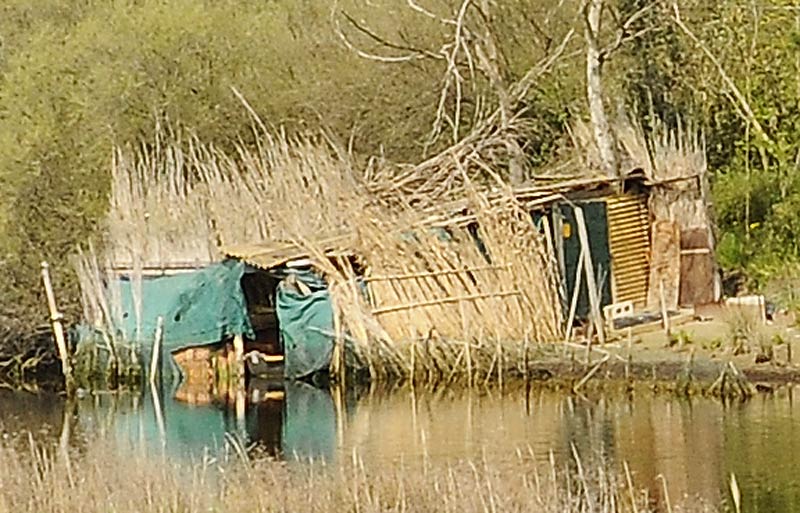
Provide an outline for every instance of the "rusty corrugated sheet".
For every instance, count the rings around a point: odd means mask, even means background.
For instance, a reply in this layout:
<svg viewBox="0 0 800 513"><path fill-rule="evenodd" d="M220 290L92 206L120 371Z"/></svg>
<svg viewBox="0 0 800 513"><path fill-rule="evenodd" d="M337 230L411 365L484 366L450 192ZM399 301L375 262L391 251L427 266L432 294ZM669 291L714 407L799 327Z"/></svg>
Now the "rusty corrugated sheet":
<svg viewBox="0 0 800 513"><path fill-rule="evenodd" d="M645 306L647 299L650 243L648 226L649 217L645 195L620 195L607 199L607 209L610 251L613 269L613 293L615 302L631 300L637 308Z"/></svg>

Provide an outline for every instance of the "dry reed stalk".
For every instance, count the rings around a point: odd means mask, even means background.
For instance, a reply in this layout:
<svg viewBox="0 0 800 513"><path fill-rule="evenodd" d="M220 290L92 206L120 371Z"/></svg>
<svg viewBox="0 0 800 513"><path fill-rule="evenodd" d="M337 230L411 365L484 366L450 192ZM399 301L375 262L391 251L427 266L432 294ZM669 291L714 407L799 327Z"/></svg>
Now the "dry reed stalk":
<svg viewBox="0 0 800 513"><path fill-rule="evenodd" d="M6 442L0 443L0 465L5 469L0 478L0 511L97 512L103 511L134 512L157 512L166 508L193 513L203 511L265 512L278 510L295 511L455 511L470 513L493 511L528 511L602 513L649 513L659 506L649 503L627 472L618 472L600 462L584 461L575 449L571 456L577 468L572 471L551 453L549 461L539 461L532 449L515 451L517 457L509 461L487 452L450 465L432 458L426 448L420 457L398 462L371 462L356 451L333 464L321 462L304 465L290 465L248 457L235 443L229 462L183 462L165 458L159 449L152 453L131 448L113 447L101 439L86 448L69 453L70 472L63 472L66 455L29 442L26 453L15 449ZM701 503L675 504L679 511L714 511ZM266 484L269 493L252 493ZM125 466L119 465L119 458L124 458Z"/></svg>
<svg viewBox="0 0 800 513"><path fill-rule="evenodd" d="M186 264L200 265L220 259L226 245L284 242L304 249L327 278L343 330L368 363L373 378L409 377L408 344L428 333L424 357L415 362L414 372L429 376L461 375L454 361L467 362L448 340L469 349L469 362L482 374L504 344L529 338L533 344L561 339L560 303L552 248L539 233L530 216L491 169L492 161L479 157L506 145L500 139L510 136L493 132L473 137L456 146L462 149L423 164L414 173L401 176L357 171L347 155L325 139L274 133L256 127L255 144L230 154L192 138L184 141L174 134L160 133L149 146L116 150L113 163L111 204L103 239L104 257L89 256L78 264L87 318L114 337L119 300L113 289L116 274L96 264L106 260L129 268L139 327L143 300L141 283L147 268ZM490 261L478 248L467 227L444 223L448 241L427 222L433 212L446 221L454 213L432 207L440 198L466 196ZM369 298L365 297L349 264L331 262L322 241L346 235L346 247L366 267ZM500 201L491 201L474 183L496 183L506 192ZM420 173L431 166L440 170L419 182ZM506 129L512 131L523 121L513 119Z"/></svg>

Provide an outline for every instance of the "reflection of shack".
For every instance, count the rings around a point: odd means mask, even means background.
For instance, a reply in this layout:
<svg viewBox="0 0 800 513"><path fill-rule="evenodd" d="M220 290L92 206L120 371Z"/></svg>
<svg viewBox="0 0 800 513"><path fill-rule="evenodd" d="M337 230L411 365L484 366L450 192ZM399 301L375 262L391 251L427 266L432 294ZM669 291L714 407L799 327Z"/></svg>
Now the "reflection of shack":
<svg viewBox="0 0 800 513"><path fill-rule="evenodd" d="M67 434L77 429L88 436L101 432L109 435L123 447L131 446L141 450L148 448L156 452L165 451L170 457L185 461L194 461L211 456L221 458L231 453L230 442L235 439L249 446L254 445L264 454L275 458L329 460L333 458L337 442L337 415L330 392L301 383L258 383L252 389L248 407L242 419L220 405L188 405L176 398L166 397L162 401L140 400L138 396L109 394L77 400L75 406L79 415L74 415L71 406L63 414ZM57 421L62 415L59 409Z"/></svg>
<svg viewBox="0 0 800 513"><path fill-rule="evenodd" d="M252 374L275 374L282 363L283 376L298 380L328 369L337 340L344 338L372 346L435 336L455 340L478 336L488 339L551 342L564 338L564 319L587 320L605 310L606 316L636 321L635 312L671 310L715 301L719 296L713 257L713 239L699 176L653 181L636 171L624 179L594 178L548 183L501 192L484 192L428 210L363 217L347 235L323 241L242 245L219 250L224 260L198 268L177 269L154 264L114 274L105 296L121 298L114 325L121 329L123 338L141 343L145 357L150 353L160 317L163 322L163 348L170 352L183 370L187 401L226 395L226 382L239 387L243 363ZM87 315L90 321L105 315L88 300Z"/></svg>

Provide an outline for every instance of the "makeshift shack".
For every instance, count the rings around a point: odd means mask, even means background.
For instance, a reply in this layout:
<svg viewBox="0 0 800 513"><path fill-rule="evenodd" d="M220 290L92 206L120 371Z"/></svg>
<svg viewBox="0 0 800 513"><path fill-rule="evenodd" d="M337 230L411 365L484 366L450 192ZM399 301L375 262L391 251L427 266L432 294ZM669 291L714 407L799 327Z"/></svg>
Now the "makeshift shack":
<svg viewBox="0 0 800 513"><path fill-rule="evenodd" d="M368 352L370 361L389 361L390 372L403 377L414 373L419 350L428 352L431 340L442 341L445 353L438 355L449 372L435 366L422 372L448 375L464 365L471 380L473 341L481 348L486 370L502 367L503 345L520 356L519 345L557 342L569 337L572 325L590 319L596 333L603 334L603 312L663 311L717 299L713 239L703 179L705 168L700 145L684 145L680 137L642 148L624 166L635 171L624 176L601 177L584 161L570 168L571 176L536 176L528 169L529 186L503 184L507 142L492 138L502 132L490 130L485 137L470 140L414 166L396 166L385 163L361 170L346 153L317 138L264 134L255 146L242 146L231 156L212 145L172 143L144 149L141 155L118 149L113 163L111 203L103 231L103 253L82 255L78 264L87 322L102 332L109 353L130 347L144 356L159 342L181 362L212 362L196 369L199 381L235 366L238 388L245 364L253 374L280 362L288 378L303 378L336 362L346 343ZM181 261L202 263L171 272Z"/></svg>

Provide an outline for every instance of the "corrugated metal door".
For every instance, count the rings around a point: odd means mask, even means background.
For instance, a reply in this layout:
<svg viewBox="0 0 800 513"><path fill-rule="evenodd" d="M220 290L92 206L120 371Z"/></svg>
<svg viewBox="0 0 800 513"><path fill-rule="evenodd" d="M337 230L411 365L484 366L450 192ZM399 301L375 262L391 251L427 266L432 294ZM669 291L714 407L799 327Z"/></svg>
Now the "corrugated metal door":
<svg viewBox="0 0 800 513"><path fill-rule="evenodd" d="M613 293L615 302L633 300L635 307L645 307L647 299L649 272L649 260L650 242L648 232L649 217L645 195L620 195L607 199L607 209L609 241L613 270Z"/></svg>

